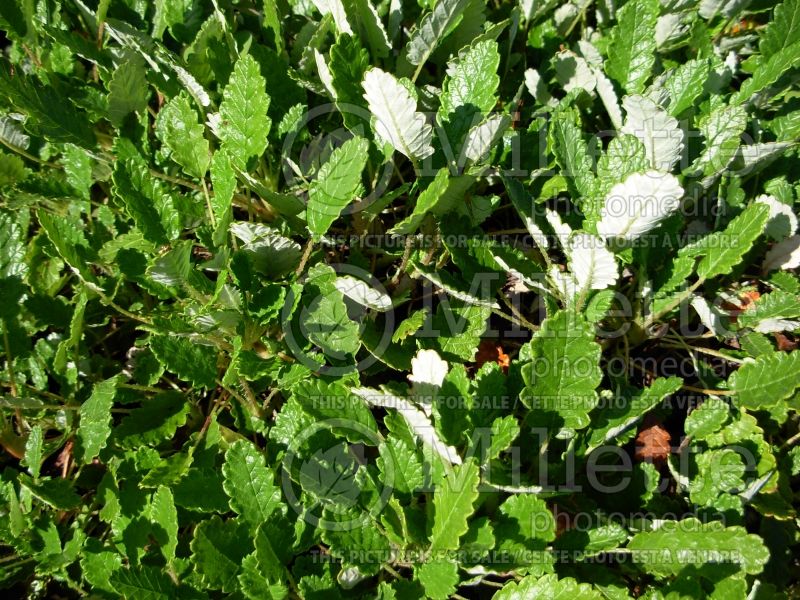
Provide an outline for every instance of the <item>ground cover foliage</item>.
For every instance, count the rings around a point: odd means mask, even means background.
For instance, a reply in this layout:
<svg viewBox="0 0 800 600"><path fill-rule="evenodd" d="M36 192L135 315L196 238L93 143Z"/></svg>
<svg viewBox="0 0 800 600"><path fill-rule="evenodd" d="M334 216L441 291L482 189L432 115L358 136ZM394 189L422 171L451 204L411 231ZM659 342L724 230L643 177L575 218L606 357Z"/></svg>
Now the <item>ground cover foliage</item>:
<svg viewBox="0 0 800 600"><path fill-rule="evenodd" d="M0 63L0 499L0 585L9 597L239 598L754 599L785 598L797 592L800 354L795 333L800 327L800 237L797 232L800 32L799 0L603 0L484 2L473 0L2 0L0 11L4 48Z"/></svg>

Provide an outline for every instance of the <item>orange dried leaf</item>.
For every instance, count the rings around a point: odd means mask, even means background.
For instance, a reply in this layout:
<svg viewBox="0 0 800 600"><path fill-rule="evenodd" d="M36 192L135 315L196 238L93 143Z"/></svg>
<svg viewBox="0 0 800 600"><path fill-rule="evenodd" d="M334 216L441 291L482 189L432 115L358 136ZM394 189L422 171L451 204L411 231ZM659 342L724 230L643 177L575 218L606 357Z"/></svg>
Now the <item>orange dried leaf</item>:
<svg viewBox="0 0 800 600"><path fill-rule="evenodd" d="M491 340L483 339L479 345L475 360L477 369L487 362L495 362L506 372L510 364L510 357L504 351L500 344Z"/></svg>
<svg viewBox="0 0 800 600"><path fill-rule="evenodd" d="M636 438L635 459L640 461L664 462L670 454L671 448L671 435L659 422L652 422L649 424L645 421Z"/></svg>

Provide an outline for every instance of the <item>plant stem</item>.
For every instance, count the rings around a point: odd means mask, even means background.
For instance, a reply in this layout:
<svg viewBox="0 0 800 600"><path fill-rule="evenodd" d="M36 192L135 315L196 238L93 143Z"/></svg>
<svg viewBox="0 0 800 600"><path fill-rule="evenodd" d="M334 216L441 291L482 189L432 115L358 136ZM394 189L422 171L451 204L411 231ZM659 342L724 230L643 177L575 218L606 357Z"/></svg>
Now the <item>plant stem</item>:
<svg viewBox="0 0 800 600"><path fill-rule="evenodd" d="M662 317L670 312L690 296L705 282L705 278L701 277L693 284L660 311L652 315L645 321L644 328L645 330L651 325Z"/></svg>
<svg viewBox="0 0 800 600"><path fill-rule="evenodd" d="M205 198L206 204L213 229L216 230L217 226L216 218L214 212L208 190L208 187L205 181L206 180L202 180L202 190Z"/></svg>
<svg viewBox="0 0 800 600"><path fill-rule="evenodd" d="M10 339L9 338L7 328L7 323L3 319L3 338L6 357L6 366L9 378L9 386L13 397L18 397L18 391L16 383L15 374L13 367L13 357L11 353Z"/></svg>
<svg viewBox="0 0 800 600"><path fill-rule="evenodd" d="M56 164L45 161L29 153L25 150L16 146L11 144L4 139L0 138L0 143L10 150L20 155L25 158L42 166L53 168L60 168Z"/></svg>
<svg viewBox="0 0 800 600"><path fill-rule="evenodd" d="M310 238L307 243L304 250L301 260L295 272L295 276L298 277L303 273L306 264L309 258L313 248L314 243L312 238Z"/></svg>
<svg viewBox="0 0 800 600"><path fill-rule="evenodd" d="M501 293L501 297L503 301L516 317L516 318L520 320L520 324L532 331L538 331L539 327L533 324L523 315L521 313L515 305L508 299L506 295Z"/></svg>
<svg viewBox="0 0 800 600"><path fill-rule="evenodd" d="M746 361L736 358L724 354L718 351L712 349L699 346L694 346L675 344L664 344L665 347L679 349L686 349L690 351L695 351L712 356L713 356L738 364L742 364Z"/></svg>
<svg viewBox="0 0 800 600"><path fill-rule="evenodd" d="M405 270L411 254L414 244L414 239L413 235L407 235L403 256L401 262L401 263L391 281L391 285L396 285Z"/></svg>
<svg viewBox="0 0 800 600"><path fill-rule="evenodd" d="M191 189L195 191L201 191L201 186L189 181L176 177L171 176L160 172L154 169L150 169L149 172L152 176L165 181Z"/></svg>
<svg viewBox="0 0 800 600"><path fill-rule="evenodd" d="M800 431L791 437L787 440L780 446L779 450L784 450L790 447L800 440Z"/></svg>
<svg viewBox="0 0 800 600"><path fill-rule="evenodd" d="M683 389L697 393L701 393L705 395L714 396L730 396L735 395L735 392L730 390L721 390L700 388L685 384L680 386ZM655 378L657 378L656 374L639 365L634 362L630 365Z"/></svg>

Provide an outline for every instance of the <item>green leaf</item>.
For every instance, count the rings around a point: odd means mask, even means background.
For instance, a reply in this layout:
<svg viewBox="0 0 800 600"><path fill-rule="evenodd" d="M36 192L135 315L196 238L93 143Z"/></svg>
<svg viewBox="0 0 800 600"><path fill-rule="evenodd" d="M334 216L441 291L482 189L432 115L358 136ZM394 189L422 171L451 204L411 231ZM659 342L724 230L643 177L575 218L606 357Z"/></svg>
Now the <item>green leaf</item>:
<svg viewBox="0 0 800 600"><path fill-rule="evenodd" d="M677 117L689 108L695 105L696 100L704 93L704 85L710 75L710 64L708 60L702 59L693 59L673 69L664 83L664 88L669 92L670 100L668 111L672 116Z"/></svg>
<svg viewBox="0 0 800 600"><path fill-rule="evenodd" d="M594 332L581 315L565 311L561 311L546 319L532 341L532 361L523 365L522 374L526 387L521 399L529 408L541 410L550 413L550 419L556 418L554 424L563 428L582 429L590 423L589 413L597 403L597 394L595 390L602 378L599 362L601 352L600 347L594 340Z"/></svg>
<svg viewBox="0 0 800 600"><path fill-rule="evenodd" d="M48 238L64 261L79 272L85 275L87 274L86 264L89 254L89 245L82 230L78 229L72 219L62 218L40 210L36 215Z"/></svg>
<svg viewBox="0 0 800 600"><path fill-rule="evenodd" d="M631 435L624 435L640 421L645 414L654 408L668 396L679 390L684 381L677 377L657 378L650 386L630 397L626 396L615 397L612 408L600 412L595 416L591 431L587 453L614 440L619 444L628 441Z"/></svg>
<svg viewBox="0 0 800 600"><path fill-rule="evenodd" d="M163 555L168 562L175 560L176 556L175 552L178 544L178 517L172 492L169 487L159 486L152 498L150 508L150 520L157 528L154 533L157 540L161 546Z"/></svg>
<svg viewBox="0 0 800 600"><path fill-rule="evenodd" d="M288 591L284 585L270 583L268 579L263 575L262 568L258 560L256 553L248 554L243 560L238 578L241 593L249 600L282 600L288 596Z"/></svg>
<svg viewBox="0 0 800 600"><path fill-rule="evenodd" d="M436 3L431 12L425 14L412 32L406 47L406 56L410 64L419 66L423 65L445 36L452 31L468 4L468 0L441 0Z"/></svg>
<svg viewBox="0 0 800 600"><path fill-rule="evenodd" d="M742 455L737 451L730 449L704 451L696 457L698 472L696 477L692 479L689 491L691 500L696 505L709 505L722 493L739 491L745 489L744 479L746 468Z"/></svg>
<svg viewBox="0 0 800 600"><path fill-rule="evenodd" d="M500 81L497 71L500 61L497 43L493 40L483 40L472 45L449 65L447 76L444 81L440 98L439 119L444 123L447 136L447 143L456 153L460 148L461 142L469 129L495 106L497 101L496 94Z"/></svg>
<svg viewBox="0 0 800 600"><path fill-rule="evenodd" d="M689 170L708 176L712 176L722 172L728 165L737 153L740 143L740 138L747 124L747 114L741 106L733 105L720 107L698 121L698 126L705 140L705 146L703 152L691 166Z"/></svg>
<svg viewBox="0 0 800 600"><path fill-rule="evenodd" d="M210 175L214 193L211 199L211 206L217 224L214 234L214 242L221 245L227 235L229 227L233 217L232 210L232 202L237 184L236 174L233 167L230 156L223 150L216 151L211 159Z"/></svg>
<svg viewBox="0 0 800 600"><path fill-rule="evenodd" d="M731 409L728 403L720 400L712 399L708 399L695 409L687 416L684 427L686 434L697 440L702 440L711 434L715 433L721 429L728 422Z"/></svg>
<svg viewBox="0 0 800 600"><path fill-rule="evenodd" d="M366 0L342 0L348 20L352 25L355 33L368 45L373 56L377 58L384 58L390 54L390 44L379 13L373 3Z"/></svg>
<svg viewBox="0 0 800 600"><path fill-rule="evenodd" d="M763 321L769 319L792 319L800 316L800 299L797 295L779 290L775 290L767 294L764 294L748 307L747 310L738 315L737 322L741 327L754 327Z"/></svg>
<svg viewBox="0 0 800 600"><path fill-rule="evenodd" d="M28 26L26 17L20 5L21 3L16 0L2 3L0 7L0 22L11 32L18 38L25 38L28 32Z"/></svg>
<svg viewBox="0 0 800 600"><path fill-rule="evenodd" d="M306 460L298 466L297 478L304 491L321 500L338 505L345 508L351 508L356 504L360 491L357 475L359 466L349 448L343 443L317 450Z"/></svg>
<svg viewBox="0 0 800 600"><path fill-rule="evenodd" d="M384 484L390 485L396 493L408 495L412 493L423 484L423 466L415 448L403 440L393 435L388 435L384 441L379 445L380 456L377 460Z"/></svg>
<svg viewBox="0 0 800 600"><path fill-rule="evenodd" d="M665 576L677 574L689 565L701 566L709 562L734 565L748 574L759 574L769 557L769 552L758 536L749 533L742 527L725 527L719 522L702 523L694 518L680 521L664 521L657 530L637 533L628 545L635 563L639 563L646 572L659 576Z"/></svg>
<svg viewBox="0 0 800 600"><path fill-rule="evenodd" d="M434 560L414 566L414 574L417 580L423 585L425 592L425 597L435 600L445 600L455 593L459 581L458 572L458 565L456 562L444 560Z"/></svg>
<svg viewBox="0 0 800 600"><path fill-rule="evenodd" d="M53 369L60 374L70 377L76 374L76 370L68 364L68 358L73 355L73 350L78 347L83 336L84 320L88 298L86 292L82 289L76 299L75 306L70 322L69 336L62 340L59 344L53 359Z"/></svg>
<svg viewBox="0 0 800 600"><path fill-rule="evenodd" d="M281 14L276 0L263 0L263 10L264 14L263 25L271 35L273 44L278 52L283 51L284 39L281 30Z"/></svg>
<svg viewBox="0 0 800 600"><path fill-rule="evenodd" d="M612 522L585 530L585 528L568 530L562 533L553 546L558 550L566 550L582 552L589 556L616 549L629 538L628 533L624 526L617 523Z"/></svg>
<svg viewBox="0 0 800 600"><path fill-rule="evenodd" d="M114 185L113 189L115 196L121 200L126 211L147 240L157 244L165 244L176 239L180 233L181 227L179 215L175 208L172 197L150 173L148 168L140 157L127 160L117 160L112 179Z"/></svg>
<svg viewBox="0 0 800 600"><path fill-rule="evenodd" d="M223 99L220 105L219 113L221 120L219 135L223 147L229 155L234 165L241 170L247 170L248 160L253 157L260 157L267 145L267 138L271 125L271 119L266 115L271 101L266 91L266 83L260 72L259 65L253 57L246 54L237 61L232 74L223 92Z"/></svg>
<svg viewBox="0 0 800 600"><path fill-rule="evenodd" d="M424 324L429 314L429 309L423 308L412 313L397 326L392 336L392 342L395 343L401 342L418 331Z"/></svg>
<svg viewBox="0 0 800 600"><path fill-rule="evenodd" d="M300 382L293 388L293 393L302 403L303 409L314 417L318 421L340 419L345 421L346 425L340 429L332 425L330 431L344 436L350 441L374 446L377 435L377 426L373 416L363 399L352 393L342 384L338 382L327 383L320 379L311 378Z"/></svg>
<svg viewBox="0 0 800 600"><path fill-rule="evenodd" d="M133 112L143 111L147 107L149 92L144 59L138 54L130 53L114 71L108 86L108 118L115 127L119 128L126 116Z"/></svg>
<svg viewBox="0 0 800 600"><path fill-rule="evenodd" d="M197 113L193 106L189 94L182 91L178 96L174 97L160 110L156 121L155 132L159 139L169 148L171 157L184 168L185 172L194 177L202 179L208 170L209 162L209 144L204 135L204 127L199 121Z"/></svg>
<svg viewBox="0 0 800 600"><path fill-rule="evenodd" d="M733 219L723 231L716 232L702 239L698 247L698 252L706 254L697 267L698 276L707 279L730 272L743 258L763 231L769 216L769 208L759 203L755 203L748 206L740 215Z"/></svg>
<svg viewBox="0 0 800 600"><path fill-rule="evenodd" d="M217 371L217 352L213 347L196 343L187 338L174 335L159 335L150 337L150 347L156 357L165 368L179 377L196 385L211 389L216 385Z"/></svg>
<svg viewBox="0 0 800 600"><path fill-rule="evenodd" d="M43 457L43 432L40 425L35 425L29 432L25 445L24 463L28 468L31 475L34 479L38 479L40 472L41 465Z"/></svg>
<svg viewBox="0 0 800 600"><path fill-rule="evenodd" d="M576 113L565 111L557 111L553 116L550 127L550 133L553 151L564 176L568 178L568 183L574 194L573 198L577 202L592 195L594 185L593 164L588 152L587 146L582 136L581 130L576 122L578 118Z"/></svg>
<svg viewBox="0 0 800 600"><path fill-rule="evenodd" d="M191 262L192 243L189 239L174 243L173 247L165 253L155 258L147 268L146 273L149 279L161 285L176 288L180 288L189 282L192 267Z"/></svg>
<svg viewBox="0 0 800 600"><path fill-rule="evenodd" d="M76 458L84 464L89 464L99 453L105 445L111 431L111 409L113 405L119 379L115 376L93 385L91 396L81 405L79 412L79 425L77 433Z"/></svg>
<svg viewBox="0 0 800 600"><path fill-rule="evenodd" d="M780 50L760 65L753 75L742 84L738 92L731 97L731 106L747 102L757 94L776 82L786 72L800 64L800 41L797 41Z"/></svg>
<svg viewBox="0 0 800 600"><path fill-rule="evenodd" d="M645 148L640 139L633 135L623 134L612 139L609 143L608 147L597 163L597 184L596 197L603 198L614 185L621 182L630 174L647 170L648 164Z"/></svg>
<svg viewBox="0 0 800 600"><path fill-rule="evenodd" d="M792 396L800 385L800 351L789 353L777 353L762 355L751 361L746 362L735 372L729 377L729 386L736 394L737 406L753 409L761 409L775 406Z"/></svg>
<svg viewBox="0 0 800 600"><path fill-rule="evenodd" d="M551 511L543 499L529 494L519 494L509 497L500 507L500 512L514 523L513 529L515 535L527 540L541 540L551 542L556 538L556 523Z"/></svg>
<svg viewBox="0 0 800 600"><path fill-rule="evenodd" d="M360 572L366 575L372 575L380 571L382 564L390 559L390 546L389 541L383 533L377 528L368 523L363 526L351 527L346 526L340 527L333 525L326 528L322 531L322 539L328 545L332 555L341 559L344 565L357 567ZM337 523L347 524L357 520L360 514L350 511L326 511L324 515L325 519L332 524Z"/></svg>
<svg viewBox="0 0 800 600"><path fill-rule="evenodd" d="M29 116L24 125L28 131L36 135L41 135L54 142L72 143L89 149L96 145L92 127L83 111L79 111L69 99L69 91L57 85L46 85L36 78L17 69L12 70L4 59L0 65L0 96L18 110Z"/></svg>
<svg viewBox="0 0 800 600"><path fill-rule="evenodd" d="M445 358L454 357L462 361L468 362L472 361L476 353L481 337L486 329L488 320L491 314L491 307L477 304L464 304L452 300L447 308L440 303L432 320L432 329L429 333L440 336L436 338L427 338L428 332L418 340L421 347L439 349Z"/></svg>
<svg viewBox="0 0 800 600"><path fill-rule="evenodd" d="M258 272L271 277L278 277L296 268L299 263L302 252L299 245L291 239L283 236L275 229L259 223L235 222L230 227L230 231L245 244L241 249L251 260L253 268Z"/></svg>
<svg viewBox="0 0 800 600"><path fill-rule="evenodd" d="M430 213L436 206L439 202L450 184L449 169L443 168L437 172L435 177L423 191L419 194L413 208L412 213L393 227L389 232L396 235L407 235L415 232L422 223L426 215Z"/></svg>
<svg viewBox="0 0 800 600"><path fill-rule="evenodd" d="M281 512L273 514L272 518L259 527L254 538L255 552L262 574L271 582L283 581L286 576L286 566L291 560L294 553L294 531L291 519Z"/></svg>
<svg viewBox="0 0 800 600"><path fill-rule="evenodd" d="M6 211L0 211L0 277L6 278L24 275L29 269L24 259L25 251L26 232L23 228L27 229L27 223L22 219L16 218Z"/></svg>
<svg viewBox="0 0 800 600"><path fill-rule="evenodd" d="M775 7L772 18L760 37L759 48L763 57L769 58L787 47L800 38L800 2L796 0L786 0Z"/></svg>
<svg viewBox="0 0 800 600"><path fill-rule="evenodd" d="M176 597L176 586L167 574L156 566L142 566L118 569L113 572L109 580L113 589L123 597L132 600L169 600Z"/></svg>
<svg viewBox="0 0 800 600"><path fill-rule="evenodd" d="M442 482L435 488L433 498L434 516L430 536L430 552L435 556L437 552L449 550L457 550L459 546L459 540L466 532L468 528L467 522L474 509L473 505L478 496L478 486L480 475L478 466L473 462L468 462L462 465L454 466L452 472L446 475Z"/></svg>
<svg viewBox="0 0 800 600"><path fill-rule="evenodd" d="M216 515L197 525L190 546L192 553L192 561L195 569L209 588L222 590L224 592L232 592L238 588L238 577L244 557L252 550L253 546L245 524L232 520L223 521Z"/></svg>
<svg viewBox="0 0 800 600"><path fill-rule="evenodd" d="M489 448L485 460L490 461L498 457L504 451L510 447L513 441L517 438L520 433L520 428L517 419L514 415L507 415L504 417L498 418L493 421L491 427L491 439Z"/></svg>
<svg viewBox="0 0 800 600"><path fill-rule="evenodd" d="M308 229L316 239L325 234L330 226L347 206L359 193L362 188L361 181L361 174L366 163L369 144L364 138L355 137L349 140L334 151L319 171L309 190L309 198L307 210Z"/></svg>
<svg viewBox="0 0 800 600"><path fill-rule="evenodd" d="M122 567L122 556L115 551L105 550L101 550L93 546L101 547L100 544L94 544L90 541L83 550L83 555L80 561L80 565L83 577L94 589L110 592L114 591L111 585L110 580L111 576ZM122 593L121 588L119 593Z"/></svg>
<svg viewBox="0 0 800 600"><path fill-rule="evenodd" d="M348 316L347 307L339 290L330 293L314 297L303 317L303 327L310 341L321 348L328 356L341 359L346 355L354 355L360 347L359 326Z"/></svg>
<svg viewBox="0 0 800 600"><path fill-rule="evenodd" d="M655 27L659 12L659 3L655 0L630 0L617 12L617 23L611 33L609 40L610 53L605 63L606 73L616 80L628 94L636 94L642 92L647 81L650 77L655 60L656 41L655 36Z"/></svg>
<svg viewBox="0 0 800 600"><path fill-rule="evenodd" d="M330 57L329 66L332 77L332 84L336 94L336 103L348 128L352 131L357 133L359 128L363 130L368 124L363 114L358 114L357 108L361 108L365 113L368 109L364 99L361 85L364 75L370 66L369 54L362 46L358 38L345 34L339 36L336 42L330 49Z"/></svg>
<svg viewBox="0 0 800 600"><path fill-rule="evenodd" d="M92 170L92 158L86 150L72 144L65 145L62 161L67 178L71 186L77 190L82 198L89 199L90 195L90 189L94 182ZM23 177L16 175L17 179L21 180Z"/></svg>
<svg viewBox="0 0 800 600"><path fill-rule="evenodd" d="M34 497L57 510L68 511L75 509L81 504L81 498L76 492L71 482L65 479L58 478L54 479L50 478L34 481L26 473L20 473L18 479L21 486L27 489L30 493Z"/></svg>
<svg viewBox="0 0 800 600"><path fill-rule="evenodd" d="M264 456L252 443L246 440L239 440L228 448L222 470L224 476L223 487L230 499L231 508L255 529L269 518L271 514L281 506L281 490L273 484L273 472L266 467Z"/></svg>
<svg viewBox="0 0 800 600"><path fill-rule="evenodd" d="M155 444L173 436L176 430L184 424L190 407L183 394L171 391L161 393L150 399L145 400L140 408L135 409L127 416L121 422L114 430L114 441L123 448L134 448L141 445Z"/></svg>
<svg viewBox="0 0 800 600"><path fill-rule="evenodd" d="M578 582L574 579L569 577L560 579L554 574L549 574L538 578L531 574L518 582L511 582L507 584L494 596L494 600L526 600L532 598L540 598L550 600L572 600L580 598L582 600L601 600L606 597L594 589L590 584Z"/></svg>

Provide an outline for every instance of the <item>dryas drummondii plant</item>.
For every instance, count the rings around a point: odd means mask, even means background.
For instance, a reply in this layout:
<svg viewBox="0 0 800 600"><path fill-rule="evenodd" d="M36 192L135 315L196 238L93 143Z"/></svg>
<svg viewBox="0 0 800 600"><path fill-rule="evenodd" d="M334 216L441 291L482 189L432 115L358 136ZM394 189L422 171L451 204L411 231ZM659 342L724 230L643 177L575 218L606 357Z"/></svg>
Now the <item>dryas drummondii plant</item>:
<svg viewBox="0 0 800 600"><path fill-rule="evenodd" d="M0 585L10 597L326 599L369 598L771 599L797 594L800 351L795 350L800 322L800 236L797 232L800 33L800 1L674 0L481 2L470 0L2 0L0 76L0 383Z"/></svg>

